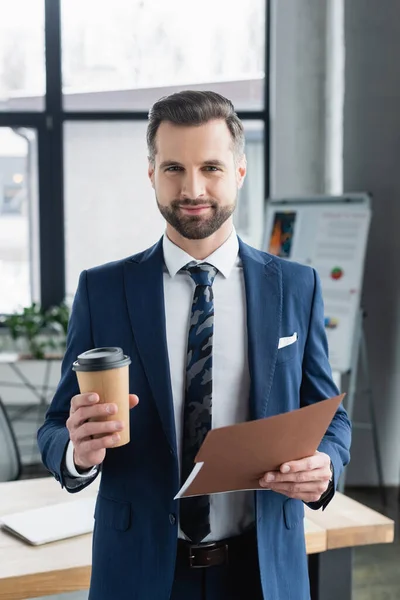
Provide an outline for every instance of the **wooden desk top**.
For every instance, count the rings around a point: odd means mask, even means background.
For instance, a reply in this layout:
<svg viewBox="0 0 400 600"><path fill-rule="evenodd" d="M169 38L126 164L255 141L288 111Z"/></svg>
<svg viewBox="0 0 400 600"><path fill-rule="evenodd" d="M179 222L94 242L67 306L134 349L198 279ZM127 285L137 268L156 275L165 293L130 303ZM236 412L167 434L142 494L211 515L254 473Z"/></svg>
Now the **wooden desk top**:
<svg viewBox="0 0 400 600"><path fill-rule="evenodd" d="M394 522L383 515L340 493L336 493L333 500L324 511L313 511L305 506L306 518L311 520L317 525L325 529L327 534L327 550L331 549L381 543L391 543L394 538Z"/></svg>
<svg viewBox="0 0 400 600"><path fill-rule="evenodd" d="M91 567L91 553L92 535L89 534L37 547L30 546L0 530L0 600L16 600L85 589L89 587ZM307 554L322 552L329 548L392 541L393 522L360 504L338 494L324 513L306 510L305 529ZM83 498L97 495L99 478L90 486L77 495L68 493L51 477L44 478L5 483L0 483L0 516L6 514L39 507L60 502L74 501L77 497ZM347 519L341 518L339 527L336 507L346 512ZM367 533L365 533L365 519L367 519Z"/></svg>
<svg viewBox="0 0 400 600"><path fill-rule="evenodd" d="M308 518L305 518L304 523L305 534L306 548L307 554L311 554L323 552L327 549L327 537L326 530L321 527Z"/></svg>
<svg viewBox="0 0 400 600"><path fill-rule="evenodd" d="M90 534L55 542L38 547L30 546L0 529L0 600L16 600L85 589L89 587L91 568L91 551L92 535ZM77 500L77 495L68 493L51 477L25 480L0 484L0 516L11 513L57 503ZM98 485L97 480L79 494L79 498L89 497L97 494Z"/></svg>

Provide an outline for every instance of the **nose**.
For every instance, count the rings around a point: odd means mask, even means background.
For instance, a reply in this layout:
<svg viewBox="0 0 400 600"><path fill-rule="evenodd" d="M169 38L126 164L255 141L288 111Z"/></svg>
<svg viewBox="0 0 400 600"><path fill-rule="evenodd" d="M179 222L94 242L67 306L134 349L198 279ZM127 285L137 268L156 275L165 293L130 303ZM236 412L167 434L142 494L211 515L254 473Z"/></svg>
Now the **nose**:
<svg viewBox="0 0 400 600"><path fill-rule="evenodd" d="M196 173L192 173L186 172L184 176L182 181L181 196L183 198L195 199L203 197L205 194L205 187L203 179L201 175Z"/></svg>

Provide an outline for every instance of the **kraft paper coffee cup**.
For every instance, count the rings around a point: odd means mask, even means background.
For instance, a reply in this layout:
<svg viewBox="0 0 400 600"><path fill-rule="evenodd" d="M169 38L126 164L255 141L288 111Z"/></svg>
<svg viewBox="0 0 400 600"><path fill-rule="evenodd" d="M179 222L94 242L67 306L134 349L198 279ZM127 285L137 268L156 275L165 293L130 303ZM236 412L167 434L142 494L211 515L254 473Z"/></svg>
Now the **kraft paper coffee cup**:
<svg viewBox="0 0 400 600"><path fill-rule="evenodd" d="M123 353L123 349L116 347L104 347L89 350L79 355L73 365L73 369L76 373L81 394L93 392L99 395L99 403L115 403L118 407L118 413L109 416L89 419L93 421L121 421L125 424L123 430L119 431L120 439L113 447L120 447L130 442L129 376L129 366L131 359ZM92 437L98 438L104 435L100 434Z"/></svg>

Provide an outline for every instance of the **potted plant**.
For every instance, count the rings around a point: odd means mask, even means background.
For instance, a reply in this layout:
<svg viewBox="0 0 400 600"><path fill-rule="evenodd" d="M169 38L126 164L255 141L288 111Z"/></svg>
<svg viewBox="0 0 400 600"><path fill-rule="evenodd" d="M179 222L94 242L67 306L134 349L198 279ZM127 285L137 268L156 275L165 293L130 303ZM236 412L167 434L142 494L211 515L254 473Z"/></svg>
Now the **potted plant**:
<svg viewBox="0 0 400 600"><path fill-rule="evenodd" d="M11 338L21 350L21 344L18 344L18 340L22 340L25 352L20 353L20 358L43 359L49 357L55 357L62 356L65 350L65 345L69 315L69 308L64 302L47 310L43 310L38 303L33 303L29 306L23 308L22 312L16 312L4 318L2 323L8 328Z"/></svg>

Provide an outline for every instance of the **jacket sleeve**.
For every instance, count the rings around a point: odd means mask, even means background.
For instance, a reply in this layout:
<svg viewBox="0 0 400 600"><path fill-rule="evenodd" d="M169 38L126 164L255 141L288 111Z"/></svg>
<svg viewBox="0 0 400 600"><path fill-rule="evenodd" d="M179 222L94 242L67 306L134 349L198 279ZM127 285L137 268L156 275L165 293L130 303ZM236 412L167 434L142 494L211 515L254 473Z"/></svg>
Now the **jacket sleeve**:
<svg viewBox="0 0 400 600"><path fill-rule="evenodd" d="M313 268L314 278L314 290L309 327L303 358L303 372L301 388L301 405L305 406L340 394L333 380L328 353L328 345L325 331L324 316L324 308L320 280L317 273ZM330 456L333 473L332 484L318 502L307 503L313 509L325 508L333 498L340 475L350 459L351 429L351 424L345 410L342 405L338 409L317 450Z"/></svg>
<svg viewBox="0 0 400 600"><path fill-rule="evenodd" d="M68 327L66 350L62 364L60 381L53 399L46 413L44 424L40 427L37 433L38 444L43 463L48 470L60 484L70 492L76 492L87 487L96 477L100 470L99 468L91 479L70 477L65 465L65 457L69 441L69 432L66 426L66 422L69 416L71 398L80 392L76 376L71 367L79 354L94 347L91 326L90 309L87 288L87 272L83 271L80 276L78 287L74 300Z"/></svg>

